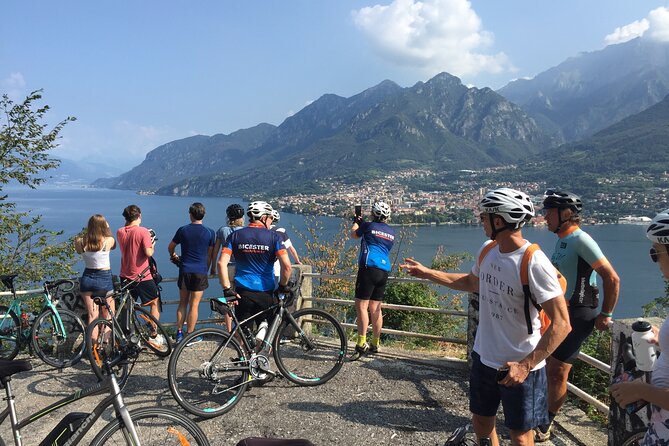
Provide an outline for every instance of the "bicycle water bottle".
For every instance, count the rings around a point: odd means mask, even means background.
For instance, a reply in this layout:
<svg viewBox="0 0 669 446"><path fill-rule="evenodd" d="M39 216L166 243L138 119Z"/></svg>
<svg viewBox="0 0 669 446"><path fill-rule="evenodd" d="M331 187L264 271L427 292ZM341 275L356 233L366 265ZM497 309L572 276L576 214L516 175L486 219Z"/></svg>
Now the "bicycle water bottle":
<svg viewBox="0 0 669 446"><path fill-rule="evenodd" d="M642 371L647 372L652 371L656 356L655 346L650 341L654 336L654 335L651 329L651 324L640 317L636 322L632 324L632 342L636 360L637 368Z"/></svg>
<svg viewBox="0 0 669 446"><path fill-rule="evenodd" d="M267 321L263 321L259 326L259 328L255 338L258 342L262 342L265 338L268 325Z"/></svg>

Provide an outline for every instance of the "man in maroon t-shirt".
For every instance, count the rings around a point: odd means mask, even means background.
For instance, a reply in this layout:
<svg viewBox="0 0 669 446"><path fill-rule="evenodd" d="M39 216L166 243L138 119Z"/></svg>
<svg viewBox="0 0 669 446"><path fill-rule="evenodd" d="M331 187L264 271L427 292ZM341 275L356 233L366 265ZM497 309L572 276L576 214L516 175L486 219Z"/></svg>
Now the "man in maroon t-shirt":
<svg viewBox="0 0 669 446"><path fill-rule="evenodd" d="M121 265L120 276L122 280L133 280L149 266L149 257L153 255L155 241L151 236L148 229L141 227L141 209L135 205L130 205L125 208L122 214L127 222L116 233L121 255ZM150 270L146 270L140 282L131 290L131 294L135 299L139 298L143 306L148 306L152 315L158 320L160 316L158 297L159 292L151 274Z"/></svg>

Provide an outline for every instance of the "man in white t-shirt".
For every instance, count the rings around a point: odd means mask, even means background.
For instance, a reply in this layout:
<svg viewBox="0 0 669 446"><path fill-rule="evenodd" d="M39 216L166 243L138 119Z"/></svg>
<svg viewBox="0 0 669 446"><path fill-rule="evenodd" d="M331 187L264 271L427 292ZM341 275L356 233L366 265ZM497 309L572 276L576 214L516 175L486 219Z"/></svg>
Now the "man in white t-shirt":
<svg viewBox="0 0 669 446"><path fill-rule="evenodd" d="M491 238L479 251L494 240L496 244L484 257L480 266L475 263L470 273L448 273L430 269L410 258L400 267L407 270L410 275L430 280L457 290L479 293L479 321L472 353L472 368L470 372L470 406L474 429L480 444L499 445L494 422L500 401L504 409L505 425L509 428L512 444L534 445L533 429L547 420L546 396L547 390L545 360L563 340L570 330L567 305L554 268L544 253L537 249L530 260L528 269L529 285L532 296L552 321L544 333L540 334L541 323L537 309L530 304L531 335L529 334L524 309L524 296L520 276L520 267L523 255L530 243L522 237L521 227L534 216L534 206L526 194L512 189L502 188L487 192L479 204L480 216L486 235Z"/></svg>

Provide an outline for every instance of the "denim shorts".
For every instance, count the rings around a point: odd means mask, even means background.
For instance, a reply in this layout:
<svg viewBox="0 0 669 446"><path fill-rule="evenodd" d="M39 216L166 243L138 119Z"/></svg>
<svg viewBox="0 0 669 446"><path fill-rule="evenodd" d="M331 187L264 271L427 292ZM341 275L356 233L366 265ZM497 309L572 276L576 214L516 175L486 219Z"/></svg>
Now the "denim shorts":
<svg viewBox="0 0 669 446"><path fill-rule="evenodd" d="M543 424L548 424L547 393L547 383L545 367L531 372L523 383L517 386L509 387L498 384L496 380L497 370L487 366L482 363L478 354L472 350L472 367L470 371L470 412L480 416L495 416L501 400L505 419L504 424L508 429L524 432Z"/></svg>
<svg viewBox="0 0 669 446"><path fill-rule="evenodd" d="M83 273L80 279L80 291L84 292L101 291L101 290L108 291L112 291L114 288L112 280L112 274L110 269L105 270L97 269L90 269L86 268Z"/></svg>

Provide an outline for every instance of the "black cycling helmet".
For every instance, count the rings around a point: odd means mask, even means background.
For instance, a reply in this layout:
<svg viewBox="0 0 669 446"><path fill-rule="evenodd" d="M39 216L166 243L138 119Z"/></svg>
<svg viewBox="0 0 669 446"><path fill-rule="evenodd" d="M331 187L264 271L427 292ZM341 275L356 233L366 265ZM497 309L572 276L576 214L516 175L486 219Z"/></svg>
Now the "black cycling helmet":
<svg viewBox="0 0 669 446"><path fill-rule="evenodd" d="M576 194L566 191L562 191L558 189L549 189L544 193L543 208L547 209L555 208L560 209L570 209L576 213L581 213L583 206L581 198Z"/></svg>
<svg viewBox="0 0 669 446"><path fill-rule="evenodd" d="M244 208L240 205L235 203L227 207L226 212L227 218L230 220L235 220L241 218L243 218L244 214Z"/></svg>

